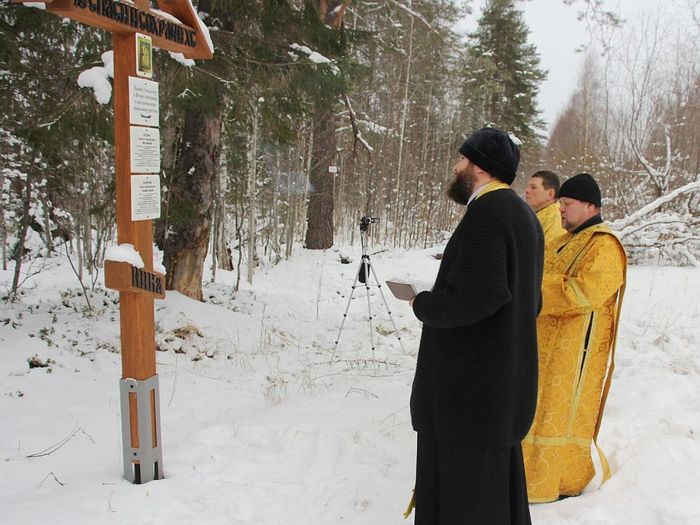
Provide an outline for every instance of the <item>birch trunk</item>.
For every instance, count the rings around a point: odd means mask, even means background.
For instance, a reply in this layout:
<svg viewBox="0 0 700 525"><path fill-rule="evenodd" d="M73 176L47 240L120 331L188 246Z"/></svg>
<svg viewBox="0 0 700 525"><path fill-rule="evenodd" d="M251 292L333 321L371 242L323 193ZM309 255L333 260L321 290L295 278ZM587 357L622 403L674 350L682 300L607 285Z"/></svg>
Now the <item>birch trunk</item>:
<svg viewBox="0 0 700 525"><path fill-rule="evenodd" d="M25 250L25 242L30 220L29 216L31 204L31 196L33 177L32 169L27 174L25 185L25 192L23 202L23 208L17 243L15 251L15 265L12 285L10 295L14 301L19 285L19 281L21 272L22 260Z"/></svg>
<svg viewBox="0 0 700 525"><path fill-rule="evenodd" d="M410 17L409 46L407 58L406 71L403 93L401 122L400 123L399 146L397 164L396 187L395 185L396 196L394 204L394 223L393 240L394 246L401 242L401 238L402 206L400 206L400 201L402 193L403 148L405 137L405 131L409 108L410 103L409 98L409 86L411 75L411 65L413 53L414 17ZM409 9L411 6L411 1L409 0Z"/></svg>
<svg viewBox="0 0 700 525"><path fill-rule="evenodd" d="M248 201L248 229L247 280L249 284L253 284L255 257L256 225L256 183L257 161L258 110L256 105L253 111L252 132L249 136L248 155L248 183L247 187Z"/></svg>

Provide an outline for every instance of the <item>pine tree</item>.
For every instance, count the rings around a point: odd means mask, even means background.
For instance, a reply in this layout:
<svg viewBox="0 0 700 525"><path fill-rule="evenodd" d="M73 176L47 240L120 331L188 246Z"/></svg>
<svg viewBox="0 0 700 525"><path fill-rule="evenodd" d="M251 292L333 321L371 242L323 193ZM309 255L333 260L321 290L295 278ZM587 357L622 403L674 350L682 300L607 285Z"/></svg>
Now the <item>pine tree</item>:
<svg viewBox="0 0 700 525"><path fill-rule="evenodd" d="M329 172L329 167L336 165L336 121L333 100L343 89L342 82L335 82L331 74L323 87L319 90L315 102L317 107L313 119L313 145L309 179L311 185L307 213L308 222L305 243L308 249L329 249L333 244L334 184L334 175ZM317 0L318 22L311 36L314 42L333 57L342 57L346 52L346 39L341 31L336 36L336 30L342 29L343 17L350 0Z"/></svg>
<svg viewBox="0 0 700 525"><path fill-rule="evenodd" d="M80 89L76 81L80 72L102 63L100 56L109 46L108 34L77 23L64 23L54 15L18 4L1 4L0 12L0 95L4 103L0 107L0 180L3 190L3 201L0 207L0 239L5 265L8 249L19 265L25 250L23 228L28 225L44 242L46 252L50 253L56 248L54 237L76 242L81 271L83 259L89 268L94 268L92 233L99 227L91 225L112 214L112 206L103 204L110 173L104 162L112 157L111 106L97 103L90 89ZM13 246L5 246L5 242L13 242Z"/></svg>
<svg viewBox="0 0 700 525"><path fill-rule="evenodd" d="M539 68L539 56L534 45L527 43L529 31L523 19L523 13L515 7L516 0L487 0L475 32L470 35L472 41L466 54L466 78L464 84L464 107L468 108L464 116L469 129L476 129L485 125L492 125L513 133L526 145L536 140L539 129L543 127L536 104L539 83L546 78L546 73Z"/></svg>

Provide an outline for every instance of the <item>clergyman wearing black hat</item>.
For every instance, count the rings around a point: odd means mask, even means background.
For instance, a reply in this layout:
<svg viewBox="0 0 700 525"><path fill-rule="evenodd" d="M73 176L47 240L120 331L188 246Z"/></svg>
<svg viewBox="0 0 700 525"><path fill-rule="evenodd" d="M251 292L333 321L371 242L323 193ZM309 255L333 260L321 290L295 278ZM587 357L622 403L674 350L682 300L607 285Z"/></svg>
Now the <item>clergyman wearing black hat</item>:
<svg viewBox="0 0 700 525"><path fill-rule="evenodd" d="M412 424L417 434L417 460L415 494L416 525L456 524L487 525L528 525L530 521L521 444L533 420L537 389L537 357L536 318L539 307L544 245L541 226L531 208L510 189L518 168L520 154L517 145L504 131L486 127L470 135L459 149L460 158L453 168L455 178L447 192L450 198L468 209L447 243L432 290L418 294L411 302L415 314L423 325L410 404Z"/></svg>
<svg viewBox="0 0 700 525"><path fill-rule="evenodd" d="M562 225L566 232L553 240L546 251L542 291L542 307L538 320L539 353L538 404L532 428L522 442L530 502L545 503L581 494L595 476L596 468L591 457L591 449L598 450L602 484L611 474L609 464L597 441L614 368L614 349L625 285L627 264L625 250L618 238L603 221L601 215L601 191L593 177L585 172L567 179L560 187L559 198Z"/></svg>
<svg viewBox="0 0 700 525"><path fill-rule="evenodd" d="M559 193L560 212L562 220L562 227L570 233L575 234L589 227L603 222L601 215L601 192L597 183L589 173L580 173L568 179L561 185Z"/></svg>

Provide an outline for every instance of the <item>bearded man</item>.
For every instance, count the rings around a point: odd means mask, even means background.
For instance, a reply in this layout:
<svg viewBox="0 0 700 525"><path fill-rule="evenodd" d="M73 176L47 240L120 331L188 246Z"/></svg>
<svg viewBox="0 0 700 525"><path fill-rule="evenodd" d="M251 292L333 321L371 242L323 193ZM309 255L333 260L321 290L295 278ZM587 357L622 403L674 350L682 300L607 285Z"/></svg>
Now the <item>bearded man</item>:
<svg viewBox="0 0 700 525"><path fill-rule="evenodd" d="M608 462L596 442L614 366L614 348L626 276L626 254L619 240L603 222L601 215L601 193L598 185L590 174L582 173L569 179L561 186L559 194L561 222L567 233L556 239L546 253L542 288L543 306L537 321L539 354L539 379L537 408L533 424L523 444L530 502L547 502L580 494L595 475L591 454L591 444L595 445L600 455L603 482L610 476Z"/></svg>
<svg viewBox="0 0 700 525"><path fill-rule="evenodd" d="M535 213L543 229L545 240L545 248L549 247L554 239L565 233L565 229L561 226L560 211L559 204L557 200L560 187L559 177L553 171L542 170L534 173L529 180L525 190L525 200Z"/></svg>
<svg viewBox="0 0 700 525"><path fill-rule="evenodd" d="M432 290L419 293L412 302L413 311L423 326L410 404L413 429L417 432L417 460L415 497L416 525L528 525L530 521L521 443L531 424L536 402L537 382L536 318L540 303L540 290L543 262L543 233L533 211L509 188L515 177L519 161L519 149L505 132L494 128L484 128L470 135L460 148L460 157L453 169L455 178L447 193L451 199L468 209L448 242Z"/></svg>

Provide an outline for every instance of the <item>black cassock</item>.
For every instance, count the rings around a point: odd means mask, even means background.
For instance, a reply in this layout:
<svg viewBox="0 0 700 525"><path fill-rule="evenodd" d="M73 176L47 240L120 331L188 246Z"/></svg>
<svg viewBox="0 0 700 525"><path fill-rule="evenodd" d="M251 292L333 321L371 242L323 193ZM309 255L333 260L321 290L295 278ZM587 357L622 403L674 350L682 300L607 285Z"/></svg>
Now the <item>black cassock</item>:
<svg viewBox="0 0 700 525"><path fill-rule="evenodd" d="M418 433L415 505L415 525L531 525L527 495L527 490L521 446L501 447L475 446L452 441L440 440Z"/></svg>

